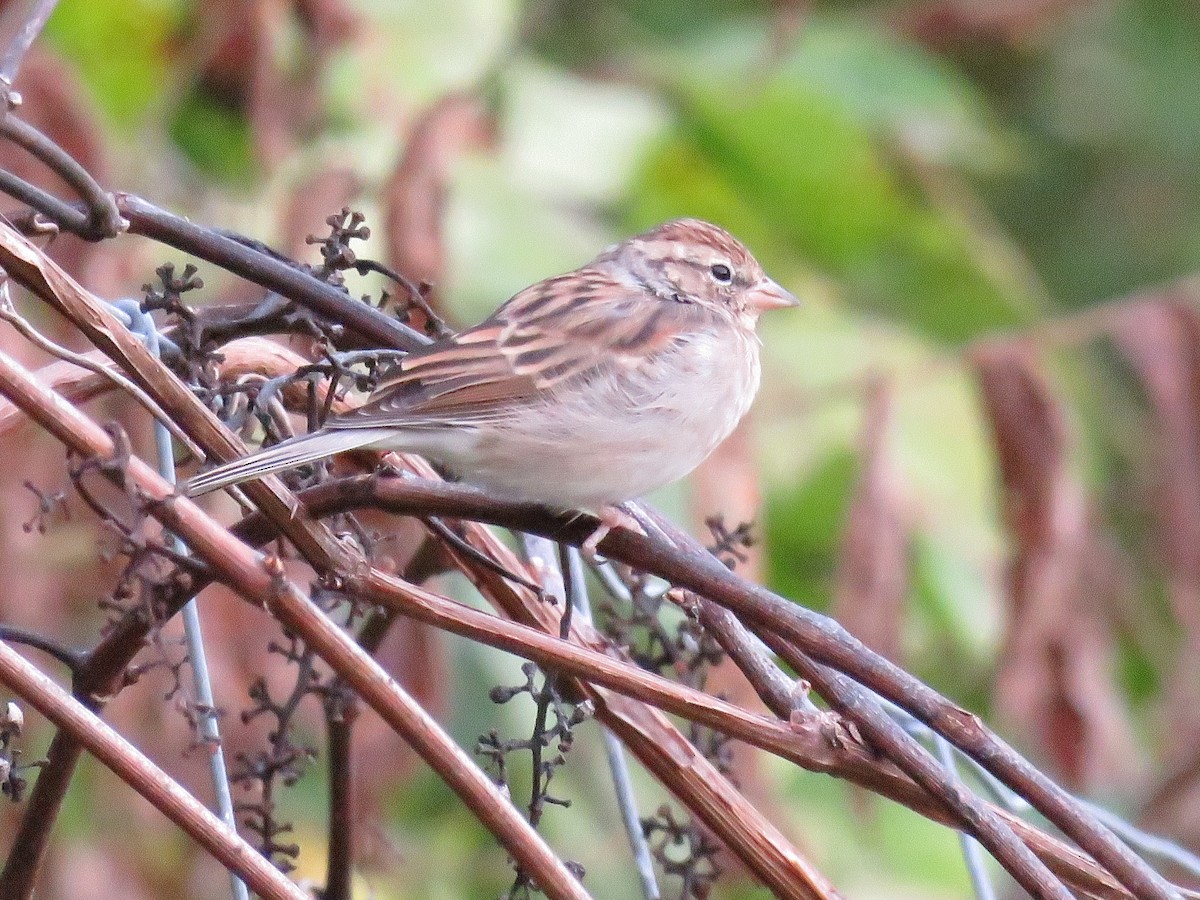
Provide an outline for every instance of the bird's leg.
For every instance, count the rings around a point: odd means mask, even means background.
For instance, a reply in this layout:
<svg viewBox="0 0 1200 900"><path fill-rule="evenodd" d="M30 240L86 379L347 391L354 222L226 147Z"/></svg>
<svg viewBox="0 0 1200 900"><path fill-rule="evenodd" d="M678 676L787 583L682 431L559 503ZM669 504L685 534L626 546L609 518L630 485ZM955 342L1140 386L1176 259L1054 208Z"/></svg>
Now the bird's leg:
<svg viewBox="0 0 1200 900"><path fill-rule="evenodd" d="M581 545L581 551L590 562L595 564L598 556L597 549L600 542L615 528L624 528L644 536L646 533L637 519L617 506L605 505L598 512L599 524L596 528Z"/></svg>
<svg viewBox="0 0 1200 900"><path fill-rule="evenodd" d="M382 455L379 466L377 470L378 474L389 476L403 476L407 473L407 469L400 455L397 451L388 451Z"/></svg>

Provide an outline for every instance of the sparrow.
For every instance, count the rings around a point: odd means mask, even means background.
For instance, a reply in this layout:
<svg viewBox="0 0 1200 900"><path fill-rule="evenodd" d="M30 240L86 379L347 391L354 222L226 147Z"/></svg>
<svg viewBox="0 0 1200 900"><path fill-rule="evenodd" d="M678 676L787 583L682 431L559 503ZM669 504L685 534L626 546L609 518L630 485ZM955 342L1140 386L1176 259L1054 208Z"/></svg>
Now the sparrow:
<svg viewBox="0 0 1200 900"><path fill-rule="evenodd" d="M512 297L483 322L405 356L358 408L329 418L320 429L198 474L185 484L191 497L358 448L419 454L462 480L511 501L537 503L558 511L579 509L600 515L603 530L629 521L617 505L685 477L721 443L749 410L762 378L756 322L763 311L798 305L795 297L767 276L747 248L723 228L697 219L678 219L611 246L582 268L536 283Z"/></svg>

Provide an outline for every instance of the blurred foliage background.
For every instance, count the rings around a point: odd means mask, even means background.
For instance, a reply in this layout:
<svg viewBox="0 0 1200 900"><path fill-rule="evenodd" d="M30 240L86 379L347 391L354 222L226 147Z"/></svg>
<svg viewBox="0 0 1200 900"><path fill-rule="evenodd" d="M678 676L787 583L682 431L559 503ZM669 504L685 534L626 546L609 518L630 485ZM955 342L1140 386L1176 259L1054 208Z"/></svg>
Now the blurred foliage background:
<svg viewBox="0 0 1200 900"><path fill-rule="evenodd" d="M581 264L609 242L672 216L700 215L734 230L806 307L765 321L766 380L748 432L689 486L659 499L694 527L713 510L758 521L761 577L800 603L837 613L854 631L993 723L1056 777L1131 819L1200 847L1200 370L1196 271L1200 249L1200 8L1186 0L606 0L125 0L63 0L19 83L30 116L113 187L312 258L302 239L345 203L365 211L376 232L368 251L429 282L452 321L473 322L525 284ZM738 760L740 781L850 897L962 897L969 891L954 834L828 780L749 755ZM367 742L371 837L361 865L362 897L495 897L508 883L504 856L430 775L380 735ZM177 835L96 767L86 767L60 826L45 897L223 896L225 881ZM45 537L20 531L32 502L16 480L5 489L6 562L30 574L21 596L0 600L5 617L86 642L101 621L79 551L81 524ZM456 640L411 633L389 660L468 745L491 727L527 734L527 712L489 704L487 687L519 679L514 661ZM593 727L583 729L560 791L576 803L544 821L554 847L585 864L598 897L634 897L636 888ZM167 254L139 241L87 248L63 238L54 249L86 284L105 296L133 295ZM202 770L151 676L112 709L161 763L202 785ZM221 702L235 712L266 641L214 601L210 629L227 669ZM321 767L291 793L302 876L323 871ZM245 291L202 270L213 298ZM719 896L756 895L732 872ZM646 813L662 801L646 779ZM62 480L57 456L39 472Z"/></svg>

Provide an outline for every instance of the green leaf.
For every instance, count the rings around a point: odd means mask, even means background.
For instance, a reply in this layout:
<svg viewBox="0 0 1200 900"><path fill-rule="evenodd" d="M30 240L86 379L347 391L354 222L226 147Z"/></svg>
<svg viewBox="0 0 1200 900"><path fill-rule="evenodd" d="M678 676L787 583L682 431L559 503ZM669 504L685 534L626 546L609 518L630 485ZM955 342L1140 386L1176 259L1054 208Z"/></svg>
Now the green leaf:
<svg viewBox="0 0 1200 900"><path fill-rule="evenodd" d="M766 545L769 549L767 582L778 592L814 609L827 609L832 599L831 587L836 567L840 539L858 469L857 459L849 450L842 450L831 454L801 483L791 488L773 491L768 497L764 516Z"/></svg>
<svg viewBox="0 0 1200 900"><path fill-rule="evenodd" d="M225 105L202 89L197 89L188 95L176 110L170 125L170 136L197 167L211 175L224 180L249 185L257 170L250 127L243 110Z"/></svg>
<svg viewBox="0 0 1200 900"><path fill-rule="evenodd" d="M992 169L1008 160L1013 139L996 128L983 96L971 82L945 61L880 29L868 28L845 17L815 17L805 28L797 49L782 64L783 76L831 99L853 119L879 136L895 139L928 162L954 162L976 171Z"/></svg>
<svg viewBox="0 0 1200 900"><path fill-rule="evenodd" d="M60 53L75 65L101 107L114 122L125 127L132 127L169 81L171 40L186 5L180 0L132 0L116 3L105 0L62 0L47 24L45 37Z"/></svg>

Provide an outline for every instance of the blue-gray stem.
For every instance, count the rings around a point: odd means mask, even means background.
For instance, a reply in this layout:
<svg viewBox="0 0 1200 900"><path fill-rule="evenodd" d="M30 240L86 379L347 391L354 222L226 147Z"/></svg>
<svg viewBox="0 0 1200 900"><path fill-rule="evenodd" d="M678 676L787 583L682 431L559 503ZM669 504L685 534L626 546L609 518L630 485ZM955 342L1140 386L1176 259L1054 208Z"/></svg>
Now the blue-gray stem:
<svg viewBox="0 0 1200 900"><path fill-rule="evenodd" d="M1076 798L1081 805L1133 849L1145 855L1171 863L1200 878L1200 857L1173 841L1144 831L1112 812L1086 799ZM974 759L953 748L958 759L965 763L978 779L981 786L999 805L1018 815L1028 814L1033 808L1028 801L1005 785ZM929 727L888 701L880 699L881 703L907 732L920 739L930 739L936 735Z"/></svg>
<svg viewBox="0 0 1200 900"><path fill-rule="evenodd" d="M958 835L967 871L976 897L980 900L995 900L995 892L986 869L986 858L982 848L974 839L960 831ZM940 735L934 735L934 742L936 753L943 766L952 774L956 773L955 751L948 741Z"/></svg>
<svg viewBox="0 0 1200 900"><path fill-rule="evenodd" d="M208 755L218 815L232 830L237 831L235 811L220 737L217 712L207 662L197 601L193 598L183 607L182 614L186 643L193 679L197 706L196 711L197 727ZM161 422L156 421L154 428L159 474L171 484L175 484L175 458L170 434ZM138 309L135 314L126 303L123 308L131 315L134 331L142 334L151 352L157 357L160 353L159 334L151 317ZM231 871L231 893L234 900L249 900L248 886ZM174 534L168 536L173 550L181 554L187 554L187 546Z"/></svg>

